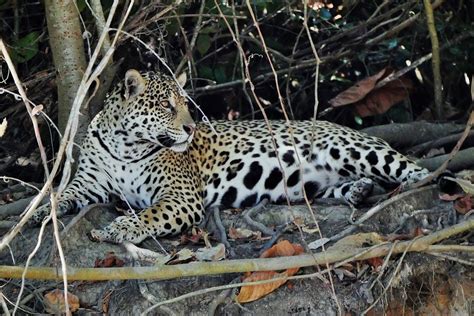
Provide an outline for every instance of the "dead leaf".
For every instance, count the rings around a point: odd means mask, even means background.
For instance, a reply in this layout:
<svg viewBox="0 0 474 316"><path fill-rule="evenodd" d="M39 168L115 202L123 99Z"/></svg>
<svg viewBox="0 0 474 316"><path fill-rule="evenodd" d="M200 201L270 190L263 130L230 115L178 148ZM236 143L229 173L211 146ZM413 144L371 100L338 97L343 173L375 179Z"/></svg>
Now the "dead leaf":
<svg viewBox="0 0 474 316"><path fill-rule="evenodd" d="M119 267L121 267L124 265L124 261L116 257L115 253L114 252L110 252L106 254L105 258L101 259L96 258L94 267L97 268Z"/></svg>
<svg viewBox="0 0 474 316"><path fill-rule="evenodd" d="M377 233L360 233L345 237L337 242L332 246L327 249L334 250L340 250L339 251L347 249L353 250L355 248L362 248L379 244L385 241L387 239Z"/></svg>
<svg viewBox="0 0 474 316"><path fill-rule="evenodd" d="M269 249L268 249L261 254L260 258L267 258L276 257L289 256L298 255L304 252L303 248L301 245L297 244L293 244L286 240L282 240Z"/></svg>
<svg viewBox="0 0 474 316"><path fill-rule="evenodd" d="M229 228L229 232L228 234L230 238L234 240L243 239L260 239L261 237L261 232L249 230L250 229L241 228L237 228L231 227Z"/></svg>
<svg viewBox="0 0 474 316"><path fill-rule="evenodd" d="M254 301L272 292L286 282L286 279L283 279L274 281L274 282L250 286L243 286L240 291L239 295L237 297L237 302L242 303ZM293 244L286 240L285 239L264 252L259 258L264 258L299 255L303 252L302 246L298 244ZM279 278L281 277L286 278L295 274L299 271L299 268L292 268L280 273L273 271L266 271L254 272L244 278L244 282L267 280L274 278Z"/></svg>
<svg viewBox="0 0 474 316"><path fill-rule="evenodd" d="M194 227L191 230L191 235L182 235L181 238L181 244L185 244L188 242L190 242L194 244L198 243L204 235L204 231L201 229Z"/></svg>
<svg viewBox="0 0 474 316"><path fill-rule="evenodd" d="M440 200L447 201L454 201L460 198L464 197L464 194L454 194L452 195L444 193L439 195Z"/></svg>
<svg viewBox="0 0 474 316"><path fill-rule="evenodd" d="M165 255L152 251L148 249L138 247L130 242L123 242L123 245L129 254L136 260L155 263L153 264L158 265L162 265L166 263L171 259L171 255Z"/></svg>
<svg viewBox="0 0 474 316"><path fill-rule="evenodd" d="M402 77L394 81L390 82L382 87L375 90L369 93L365 99L354 104L355 110L360 117L366 117L384 113L390 109L394 105L404 100L409 96L409 92L413 89L413 85L410 79Z"/></svg>
<svg viewBox="0 0 474 316"><path fill-rule="evenodd" d="M63 314L66 308L65 301L64 290L54 289L56 290L51 291L44 295L44 299L45 307L47 312L53 314ZM78 310L80 306L79 302L79 298L75 295L69 292L67 294L67 300L69 307L70 312L74 312Z"/></svg>
<svg viewBox="0 0 474 316"><path fill-rule="evenodd" d="M252 302L272 292L278 288L282 285L288 280L283 279L281 280L277 280L273 282L258 285L248 286L243 286L240 291L236 299L240 303ZM268 280L274 278L287 277L293 275L286 272L279 273L272 271L258 271L260 272L255 272L250 276L244 279L243 282L250 282L255 281Z"/></svg>
<svg viewBox="0 0 474 316"><path fill-rule="evenodd" d="M374 257L366 260L368 264L374 268L376 270L374 271L379 271L381 266L383 265L383 259L379 257Z"/></svg>
<svg viewBox="0 0 474 316"><path fill-rule="evenodd" d="M393 72L390 68L385 68L376 74L359 81L355 85L340 93L328 102L333 107L338 107L352 104L356 112L359 116L364 117L385 113L392 106L408 97L410 91L413 87L411 80L405 77L398 78L388 83L381 87L375 88L378 82Z"/></svg>
<svg viewBox="0 0 474 316"><path fill-rule="evenodd" d="M307 226L303 225L305 226L302 226L302 231L309 234L313 234L319 232L319 229L316 227L311 228Z"/></svg>
<svg viewBox="0 0 474 316"><path fill-rule="evenodd" d="M375 87L376 83L385 75L386 69L384 68L376 74L359 81L351 87L345 90L340 93L335 97L328 101L329 104L334 107L338 107L354 103L360 101L366 97Z"/></svg>
<svg viewBox="0 0 474 316"><path fill-rule="evenodd" d="M108 290L104 296L103 295L102 302L102 312L104 315L108 315L110 299L113 292L113 290Z"/></svg>
<svg viewBox="0 0 474 316"><path fill-rule="evenodd" d="M192 250L185 248L184 248L180 250L180 251L173 255L171 260L166 263L170 265L171 265L183 263L188 262L194 259L195 258L195 254Z"/></svg>
<svg viewBox="0 0 474 316"><path fill-rule="evenodd" d="M196 250L195 256L198 261L217 261L225 259L225 245L221 243L211 248L200 248Z"/></svg>
<svg viewBox="0 0 474 316"><path fill-rule="evenodd" d="M465 214L469 212L472 208L473 210L474 201L473 197L469 195L467 195L455 201L454 206L455 210L459 213L461 214Z"/></svg>

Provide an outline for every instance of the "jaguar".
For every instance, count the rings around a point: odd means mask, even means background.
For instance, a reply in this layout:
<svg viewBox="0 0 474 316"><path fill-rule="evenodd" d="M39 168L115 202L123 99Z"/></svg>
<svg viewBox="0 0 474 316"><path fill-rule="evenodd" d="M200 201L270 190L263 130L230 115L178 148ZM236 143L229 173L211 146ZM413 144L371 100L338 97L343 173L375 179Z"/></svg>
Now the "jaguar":
<svg viewBox="0 0 474 316"><path fill-rule="evenodd" d="M101 229L93 229L89 237L96 241L139 243L148 237L178 234L203 220L206 209L214 206L238 208L250 207L265 199L276 203L301 201L305 198L324 197L340 198L354 205L360 204L371 192L375 183L414 183L428 175L428 171L393 149L384 141L349 128L325 121L235 121L213 121L209 124L194 122L188 108L188 101L180 82L165 74L154 72L141 73L131 68L107 97L103 109L91 122L81 148L77 172L58 199L58 215L82 208L92 203L109 201L112 194L127 202L132 210ZM48 214L51 205L45 204L34 213L32 220L38 223Z"/></svg>

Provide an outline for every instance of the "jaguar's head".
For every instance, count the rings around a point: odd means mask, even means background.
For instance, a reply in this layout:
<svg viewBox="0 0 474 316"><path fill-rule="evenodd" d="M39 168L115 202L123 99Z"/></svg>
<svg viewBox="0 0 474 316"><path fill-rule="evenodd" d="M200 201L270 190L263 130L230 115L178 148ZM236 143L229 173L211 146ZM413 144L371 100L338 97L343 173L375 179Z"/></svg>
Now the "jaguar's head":
<svg viewBox="0 0 474 316"><path fill-rule="evenodd" d="M116 122L118 138L122 132L132 143L155 143L178 152L185 151L192 139L196 126L188 110L187 100L179 86L185 83L177 82L170 77L162 74L153 72L141 73L133 69L127 71L124 79L119 85L115 91L108 99L104 111ZM120 106L116 106L118 101Z"/></svg>

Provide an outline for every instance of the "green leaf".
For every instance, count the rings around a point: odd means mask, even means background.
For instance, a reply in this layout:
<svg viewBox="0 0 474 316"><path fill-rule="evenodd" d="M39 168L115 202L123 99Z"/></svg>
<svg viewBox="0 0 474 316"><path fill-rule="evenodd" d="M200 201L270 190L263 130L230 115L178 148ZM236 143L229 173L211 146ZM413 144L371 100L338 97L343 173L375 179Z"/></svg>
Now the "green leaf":
<svg viewBox="0 0 474 316"><path fill-rule="evenodd" d="M39 32L32 32L19 39L17 42L13 43L12 57L15 62L21 63L25 62L33 58L38 52L38 42Z"/></svg>
<svg viewBox="0 0 474 316"><path fill-rule="evenodd" d="M79 11L80 12L81 12L85 9L86 5L86 4L85 0L77 0L76 3L77 3L77 7Z"/></svg>
<svg viewBox="0 0 474 316"><path fill-rule="evenodd" d="M398 40L395 38L390 40L387 43L387 48L390 49L396 48L398 45Z"/></svg>
<svg viewBox="0 0 474 316"><path fill-rule="evenodd" d="M202 56L208 51L211 45L211 39L209 35L205 34L200 34L197 39L196 43L196 47L198 51L201 55Z"/></svg>
<svg viewBox="0 0 474 316"><path fill-rule="evenodd" d="M205 78L210 80L214 80L214 77L213 72L211 68L207 66L202 65L198 67L198 73L200 77Z"/></svg>
<svg viewBox="0 0 474 316"><path fill-rule="evenodd" d="M227 78L224 66L220 66L215 68L214 69L214 73L215 79L217 83L222 83L227 82Z"/></svg>
<svg viewBox="0 0 474 316"><path fill-rule="evenodd" d="M199 32L201 34L206 34L215 33L219 30L218 29L217 25L214 24L212 25L201 28Z"/></svg>
<svg viewBox="0 0 474 316"><path fill-rule="evenodd" d="M330 11L326 8L321 8L319 12L321 19L326 20L326 21L331 19L332 17L332 15Z"/></svg>

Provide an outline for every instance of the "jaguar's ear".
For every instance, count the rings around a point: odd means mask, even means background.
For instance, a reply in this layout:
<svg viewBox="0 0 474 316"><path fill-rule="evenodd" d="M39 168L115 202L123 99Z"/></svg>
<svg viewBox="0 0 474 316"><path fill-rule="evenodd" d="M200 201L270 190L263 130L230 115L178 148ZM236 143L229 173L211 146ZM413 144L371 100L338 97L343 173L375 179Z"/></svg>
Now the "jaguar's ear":
<svg viewBox="0 0 474 316"><path fill-rule="evenodd" d="M146 83L145 80L138 71L134 69L131 69L126 72L125 77L125 90L124 97L127 99L133 98L139 95L144 92Z"/></svg>
<svg viewBox="0 0 474 316"><path fill-rule="evenodd" d="M185 86L187 81L187 77L186 72L182 72L181 74L177 76L176 80L181 88L185 88L183 87Z"/></svg>

